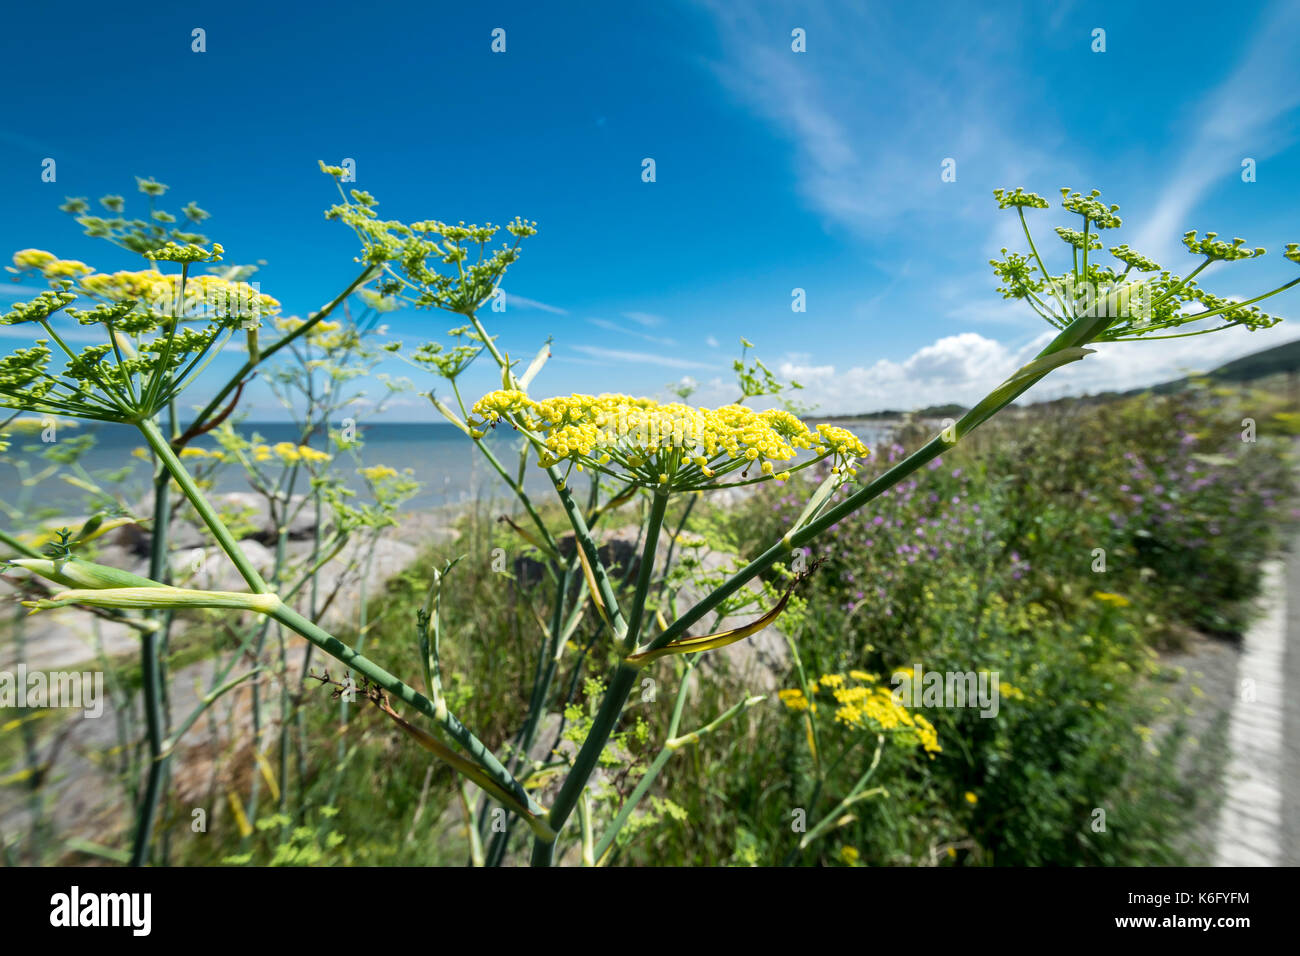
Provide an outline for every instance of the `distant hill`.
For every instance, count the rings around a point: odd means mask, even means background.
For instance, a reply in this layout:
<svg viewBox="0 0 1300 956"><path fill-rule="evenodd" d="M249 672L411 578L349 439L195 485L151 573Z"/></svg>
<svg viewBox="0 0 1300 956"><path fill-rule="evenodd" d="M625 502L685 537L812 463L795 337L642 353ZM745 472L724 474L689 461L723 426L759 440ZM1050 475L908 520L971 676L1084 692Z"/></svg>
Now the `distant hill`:
<svg viewBox="0 0 1300 956"><path fill-rule="evenodd" d="M1207 379L1212 382L1244 384L1277 375L1297 375L1300 371L1300 339L1293 341L1235 359L1201 375L1187 376L1152 386L1137 388L1121 392L1107 392L1086 396L1090 400L1105 400L1128 397L1149 392L1157 394L1170 394L1186 389L1192 379Z"/></svg>
<svg viewBox="0 0 1300 956"><path fill-rule="evenodd" d="M966 406L951 403L947 404L930 406L910 412L899 410L883 410L855 415L837 416L837 418L859 420L893 420L900 419L909 414L924 418L936 418L959 417L969 410Z"/></svg>
<svg viewBox="0 0 1300 956"><path fill-rule="evenodd" d="M1291 374L1300 371L1300 339L1230 361L1210 372L1209 377L1217 381L1246 382L1276 374ZM1166 387L1180 384L1185 385L1188 379L1184 378L1171 383L1166 383Z"/></svg>

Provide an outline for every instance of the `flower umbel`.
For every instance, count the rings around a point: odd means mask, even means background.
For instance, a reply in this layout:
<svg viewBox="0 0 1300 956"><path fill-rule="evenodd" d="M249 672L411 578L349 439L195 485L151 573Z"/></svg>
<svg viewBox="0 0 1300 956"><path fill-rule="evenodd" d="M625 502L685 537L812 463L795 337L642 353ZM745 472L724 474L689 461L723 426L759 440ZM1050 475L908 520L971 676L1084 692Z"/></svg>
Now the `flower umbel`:
<svg viewBox="0 0 1300 956"><path fill-rule="evenodd" d="M504 421L526 434L538 450L539 464L547 468L566 459L580 469L589 468L632 484L670 492L721 487L720 479L737 471L742 481L785 480L792 471L831 457L837 469L853 470L854 463L869 450L848 430L823 424L813 430L788 411L777 409L757 412L739 404L710 409L613 394L594 396L580 394L535 401L519 390L498 390L483 397L472 407L471 435L482 438L485 427ZM812 451L812 456L794 467L789 466L801 451Z"/></svg>
<svg viewBox="0 0 1300 956"><path fill-rule="evenodd" d="M1196 230L1187 232L1182 240L1189 252L1205 259L1184 277L1163 270L1159 264L1123 243L1108 249L1121 268L1090 261L1090 254L1103 249L1099 231L1121 227L1117 204L1103 204L1096 189L1086 196L1063 187L1061 206L1080 217L1082 229L1059 227L1054 231L1069 246L1073 265L1068 272L1052 275L1032 239L1024 210L1049 208L1046 199L1019 189L993 191L1000 208L1014 208L1021 222L1029 248L1027 254L1002 249L1003 259L990 260L1004 298L1021 299L1058 330L1087 319L1086 338L1074 345L1130 339L1184 337L1239 326L1252 330L1269 328L1281 320L1252 305L1300 282L1296 280L1242 302L1219 297L1200 288L1195 278L1210 265L1263 256L1265 249L1248 247L1243 239L1220 240L1214 231L1199 239ZM1284 255L1293 261L1300 261L1300 246L1292 243ZM1219 323L1181 332L1181 328L1214 319Z"/></svg>
<svg viewBox="0 0 1300 956"><path fill-rule="evenodd" d="M191 263L220 254L219 244L211 250L169 242L148 253L157 260L181 262L181 274L166 274L153 270L98 274L82 263L62 260L43 250L26 249L13 256L13 273L38 272L54 287L0 315L0 324L37 323L44 335L0 360L0 407L93 420L134 423L151 417L183 391L214 356L234 328L254 325L278 311L279 303L250 284L210 275L188 276ZM64 333L70 319L82 327L101 328L104 340L73 351ZM50 364L57 350L67 361L61 370ZM73 302L85 298L90 308L71 308Z"/></svg>

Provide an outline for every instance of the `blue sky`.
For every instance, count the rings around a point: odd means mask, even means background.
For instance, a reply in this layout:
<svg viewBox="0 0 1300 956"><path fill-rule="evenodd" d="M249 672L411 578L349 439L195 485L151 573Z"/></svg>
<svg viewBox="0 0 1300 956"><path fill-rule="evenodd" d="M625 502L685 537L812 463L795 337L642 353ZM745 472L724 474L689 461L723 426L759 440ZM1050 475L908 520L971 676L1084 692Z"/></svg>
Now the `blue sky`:
<svg viewBox="0 0 1300 956"><path fill-rule="evenodd" d="M67 196L130 195L137 174L169 183L177 206L193 198L213 215L205 227L233 263L266 260L260 287L302 316L334 296L355 273L352 233L321 216L336 194L315 163L355 158L358 181L392 218L504 222L517 213L540 223L506 282L508 312L486 315L511 353L529 357L549 334L555 354L534 392L656 392L685 375L701 382L701 404L733 400L730 363L744 334L769 364L805 382L808 397L828 414L976 399L1034 348L1044 330L1038 319L998 296L986 261L1018 235L1014 215L996 212L991 189L1019 185L1055 198L1057 187L1100 188L1127 221L1119 236L1178 272L1190 261L1177 240L1189 227L1242 237L1274 254L1230 269L1206 286L1223 295L1251 294L1293 277L1295 267L1275 253L1300 237L1300 87L1294 81L1300 5L1191 3L921 4L656 3L652 4L312 4L309 8L229 2L179 5L27 4L9 11L0 45L6 108L0 122L0 255L35 246L109 270L136 266L127 255L86 237L56 207ZM1147 384L1300 336L1300 323L1272 330L1112 348L1048 378L1034 397ZM402 313L389 322L393 335L412 345L460 323L442 313ZM243 358L232 351L215 362L192 395L196 402ZM1041 246L1063 248L1050 228L1067 222L1058 210L1035 214ZM466 392L484 392L499 382L485 365L466 374ZM414 398L389 417L431 420L436 414ZM272 417L273 400L255 387L249 394L253 418ZM191 52L192 28L206 30L207 53ZM43 158L57 160L57 182L41 182ZM792 289L806 290L807 313L791 312ZM1300 316L1294 293L1269 311ZM490 51L492 29L506 30L506 53ZM1257 182L1242 182L1241 161L1256 160ZM792 29L806 31L806 53L791 51ZM956 160L956 182L940 181L945 158ZM641 181L645 157L656 160L656 182ZM1106 30L1106 52L1093 53L1093 29ZM1 302L23 295L12 283L0 287ZM403 365L384 369L432 385Z"/></svg>

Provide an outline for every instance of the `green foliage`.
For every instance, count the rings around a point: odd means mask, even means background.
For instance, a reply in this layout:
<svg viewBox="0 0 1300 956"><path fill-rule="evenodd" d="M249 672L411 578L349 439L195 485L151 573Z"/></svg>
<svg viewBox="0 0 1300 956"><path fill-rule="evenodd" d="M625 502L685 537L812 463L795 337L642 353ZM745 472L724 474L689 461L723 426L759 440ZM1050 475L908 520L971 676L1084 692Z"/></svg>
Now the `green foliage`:
<svg viewBox="0 0 1300 956"><path fill-rule="evenodd" d="M784 716L763 715L749 731L764 746L738 752L713 749L709 777L726 781L721 796L744 822L739 841L729 845L726 830L674 832L677 860L722 854L693 840L717 839L747 860L833 862L846 846L866 863L1059 864L1151 865L1195 862L1197 850L1184 838L1213 807L1215 739L1191 740L1182 723L1195 694L1172 689L1154 651L1192 628L1241 628L1248 619L1260 561L1272 551L1291 491L1289 442L1274 429L1243 443L1239 408L1249 407L1266 417L1280 400L1257 392L1199 389L1160 399L1152 396L1094 406L1033 410L987 428L940 460L924 480L902 482L857 517L834 528L817 552L826 562L810 583L810 615L796 634L799 658L810 679L860 670L886 679L896 669L1000 674L1000 708L994 720L964 708L925 708L943 750L930 760L902 760L888 750L872 782L886 786L890 797L855 805L855 819L800 856L793 848L788 811L803 806L812 819L850 790L871 755L860 747L841 763L829 715L823 714L820 767L835 766L821 780L798 679L788 678ZM755 496L742 506L701 516L694 528L730 540L762 541L793 520L803 492L797 487ZM897 446L880 450L879 470L904 456ZM1106 548L1106 571L1095 571L1095 547ZM693 820L706 811L688 804Z"/></svg>

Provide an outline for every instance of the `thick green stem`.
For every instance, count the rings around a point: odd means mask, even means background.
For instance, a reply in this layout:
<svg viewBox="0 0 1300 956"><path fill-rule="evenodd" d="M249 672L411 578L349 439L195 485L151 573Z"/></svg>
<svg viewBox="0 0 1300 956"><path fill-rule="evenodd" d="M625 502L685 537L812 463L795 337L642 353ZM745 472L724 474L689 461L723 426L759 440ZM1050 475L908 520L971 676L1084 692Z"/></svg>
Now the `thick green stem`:
<svg viewBox="0 0 1300 956"><path fill-rule="evenodd" d="M637 680L637 668L622 664L615 670L589 733L576 757L572 768L561 787L548 819L552 830L558 834L574 808L606 743L616 727L627 699ZM635 646L644 615L646 599L655 566L658 540L669 496L656 493L653 498L635 593L627 624L615 617L617 607L611 599L608 606L626 651ZM593 569L601 567L589 536L582 516L574 507L570 515L579 538L578 547L590 546ZM534 844L533 865L549 865L554 851L538 839ZM562 494L572 506L572 497L565 488Z"/></svg>
<svg viewBox="0 0 1300 956"><path fill-rule="evenodd" d="M657 548L669 498L668 494L652 493L650 513L647 521L646 536L636 583L636 587L623 640L624 654L629 653L636 647L644 617L649 590L655 569Z"/></svg>
<svg viewBox="0 0 1300 956"><path fill-rule="evenodd" d="M152 420L138 422L138 427L171 476L178 484L189 501L254 593L269 593L270 589L243 552L228 529L199 489L172 449L170 444Z"/></svg>
<svg viewBox="0 0 1300 956"><path fill-rule="evenodd" d="M700 496L692 495L685 508L674 533L670 539L665 558L659 593L662 595L667 585L669 572L671 571L676 545L684 530L691 513Z"/></svg>
<svg viewBox="0 0 1300 956"><path fill-rule="evenodd" d="M141 655L142 685L142 702L146 720L147 743L150 761L144 790L136 817L136 824L130 866L142 866L147 862L167 758L164 753L160 682L161 633L155 629L143 635ZM170 505L169 471L160 467L154 480L154 498L149 577L156 581L164 581L167 570L167 547Z"/></svg>
<svg viewBox="0 0 1300 956"><path fill-rule="evenodd" d="M547 470L575 533L576 546L583 550L595 581L597 593L609 615L610 623L618 639L623 640L628 632L627 627L606 570L599 557L598 549L587 525L585 517L559 472L554 466Z"/></svg>
<svg viewBox="0 0 1300 956"><path fill-rule="evenodd" d="M576 805L579 795L584 788L609 737L615 729L628 696L636 685L639 674L638 668L620 664L613 672L606 693L586 739L580 749L551 809L548 819L551 829L558 834ZM535 839L531 862L535 866L551 865L553 856L553 843Z"/></svg>

